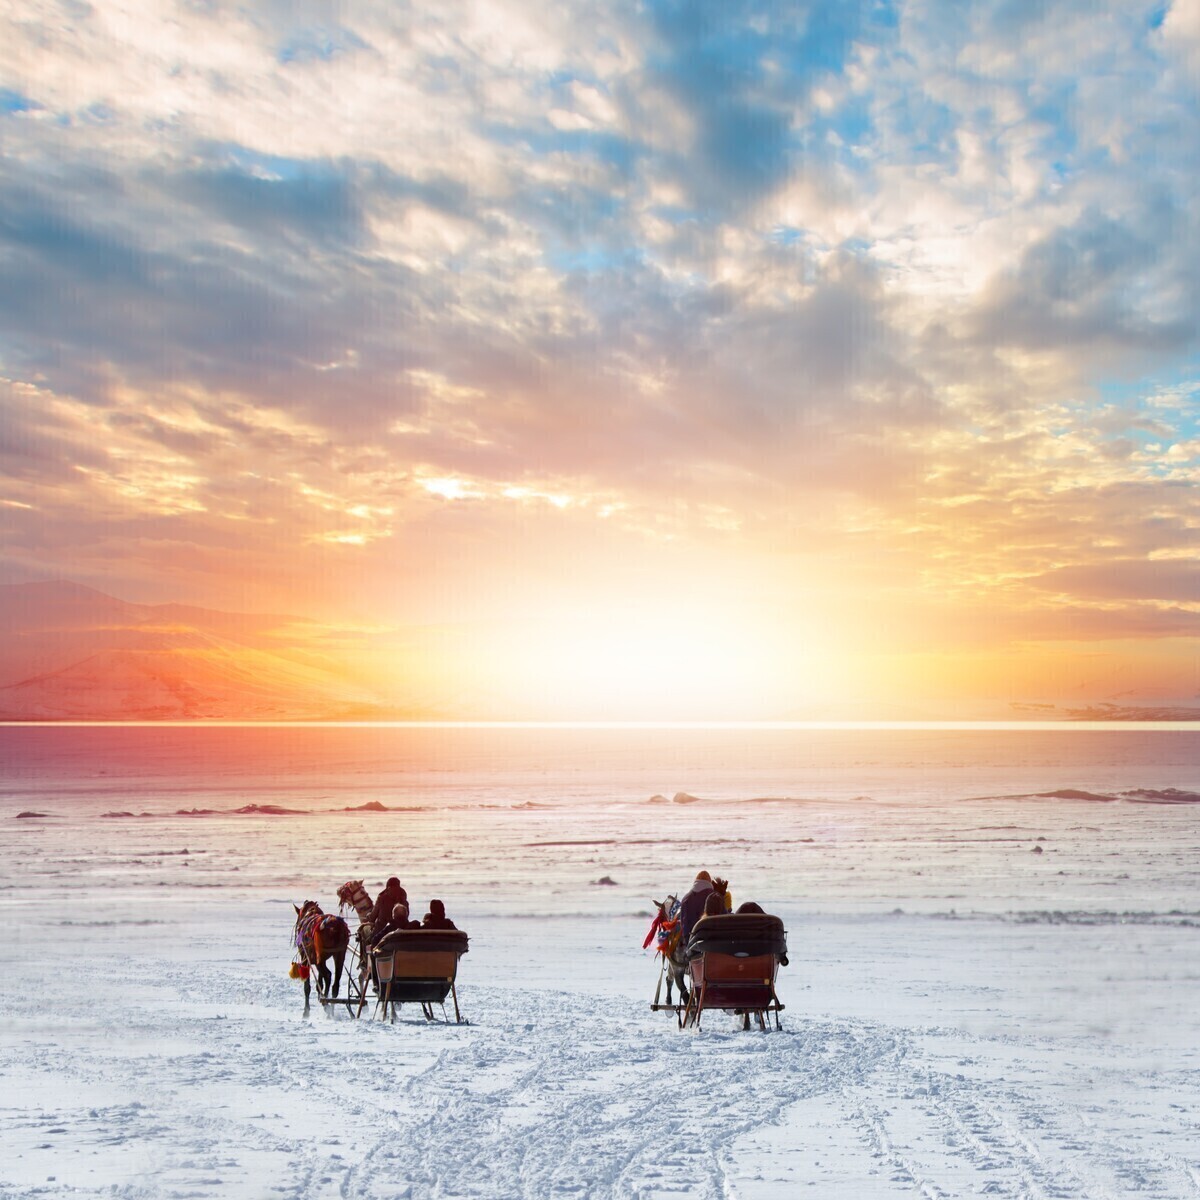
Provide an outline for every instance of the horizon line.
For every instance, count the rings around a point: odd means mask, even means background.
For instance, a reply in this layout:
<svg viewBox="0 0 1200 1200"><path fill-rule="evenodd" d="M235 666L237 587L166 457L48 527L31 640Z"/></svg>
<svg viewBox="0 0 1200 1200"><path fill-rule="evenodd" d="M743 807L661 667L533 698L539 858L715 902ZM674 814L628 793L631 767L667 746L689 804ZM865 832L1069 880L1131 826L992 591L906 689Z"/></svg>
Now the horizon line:
<svg viewBox="0 0 1200 1200"><path fill-rule="evenodd" d="M267 720L223 718L198 718L194 719L64 720L2 720L0 728L333 728L593 730L653 730L806 731L1056 731L1060 730L1097 731L1159 731L1200 732L1200 720L960 720L691 720L624 721L614 720L575 720L553 721L521 720Z"/></svg>

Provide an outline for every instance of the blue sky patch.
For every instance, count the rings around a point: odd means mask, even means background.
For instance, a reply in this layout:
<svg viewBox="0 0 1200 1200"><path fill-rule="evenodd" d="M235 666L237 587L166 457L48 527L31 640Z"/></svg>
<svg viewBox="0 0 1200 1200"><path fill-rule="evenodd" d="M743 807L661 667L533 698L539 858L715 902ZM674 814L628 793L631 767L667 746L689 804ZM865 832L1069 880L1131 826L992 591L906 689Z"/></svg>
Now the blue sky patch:
<svg viewBox="0 0 1200 1200"><path fill-rule="evenodd" d="M293 64L300 65L316 62L329 62L337 56L366 48L366 43L351 30L341 26L329 27L315 26L295 31L278 47L277 61L283 65Z"/></svg>
<svg viewBox="0 0 1200 1200"><path fill-rule="evenodd" d="M41 107L28 97L17 91L8 88L0 87L0 113L9 114L31 111Z"/></svg>

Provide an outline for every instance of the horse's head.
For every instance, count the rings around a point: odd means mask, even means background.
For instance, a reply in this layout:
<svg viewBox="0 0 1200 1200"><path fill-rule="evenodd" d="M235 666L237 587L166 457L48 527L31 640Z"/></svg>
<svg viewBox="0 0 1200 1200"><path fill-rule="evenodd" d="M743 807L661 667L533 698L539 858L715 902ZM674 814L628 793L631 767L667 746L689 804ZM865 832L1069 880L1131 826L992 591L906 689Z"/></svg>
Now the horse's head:
<svg viewBox="0 0 1200 1200"><path fill-rule="evenodd" d="M299 906L293 905L297 916L297 925L307 917L314 914L320 914L322 911L318 903L314 900L306 900Z"/></svg>
<svg viewBox="0 0 1200 1200"><path fill-rule="evenodd" d="M363 888L363 882L360 880L352 880L346 882L338 888L336 894L340 905L345 906L353 904L353 898L359 889Z"/></svg>

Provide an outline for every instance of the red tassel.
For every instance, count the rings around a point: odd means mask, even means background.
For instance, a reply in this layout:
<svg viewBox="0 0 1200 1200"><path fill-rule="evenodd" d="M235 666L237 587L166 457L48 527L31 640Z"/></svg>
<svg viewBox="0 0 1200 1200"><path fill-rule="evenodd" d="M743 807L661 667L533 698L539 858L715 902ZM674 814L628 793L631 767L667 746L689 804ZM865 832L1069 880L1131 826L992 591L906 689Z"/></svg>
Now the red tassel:
<svg viewBox="0 0 1200 1200"><path fill-rule="evenodd" d="M655 918L643 943L643 949L647 949L654 938L659 927L662 922L662 913L660 912Z"/></svg>

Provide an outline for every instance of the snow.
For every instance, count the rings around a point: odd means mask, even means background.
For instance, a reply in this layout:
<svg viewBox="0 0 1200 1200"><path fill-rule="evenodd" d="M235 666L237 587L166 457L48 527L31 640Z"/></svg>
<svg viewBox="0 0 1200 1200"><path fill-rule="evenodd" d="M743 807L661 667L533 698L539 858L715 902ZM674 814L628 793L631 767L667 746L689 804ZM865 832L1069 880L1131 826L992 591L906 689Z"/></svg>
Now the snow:
<svg viewBox="0 0 1200 1200"><path fill-rule="evenodd" d="M495 917L472 919L473 951L463 960L461 998L471 1025L428 1025L406 1007L395 1024L321 1013L302 1019L298 986L285 977L280 905L232 906L213 899L137 937L111 937L112 926L68 925L42 953L19 947L20 987L6 986L2 1083L3 1195L154 1197L637 1196L1076 1196L1192 1196L1200 1189L1200 1082L1191 974L1174 959L1172 935L1147 942L1114 924L1105 959L1085 952L1070 959L1069 1002L1056 966L1078 933L1072 926L1040 925L1018 932L998 923L836 920L805 927L802 967L784 973L785 1032L742 1034L731 1017L713 1014L702 1032L679 1032L670 1017L647 1012L651 965L631 950L640 924L592 920L578 970L566 929ZM1175 1006L1145 1014L1130 1008L1169 982L1179 986ZM1113 974L1125 983L1122 995L1104 995Z"/></svg>
<svg viewBox="0 0 1200 1200"><path fill-rule="evenodd" d="M203 793L201 769L150 782L108 762L93 791L66 777L26 776L0 800L0 854L5 932L0 957L0 1197L390 1199L401 1197L854 1198L997 1196L1089 1200L1200 1196L1200 964L1196 806L1008 795L992 800L827 798L788 804L719 803L701 786L665 841L653 786L627 798L562 797L562 780L497 786L487 803L460 804L465 787L427 810L389 792L387 813L358 808L379 795L366 783L336 794L309 781ZM294 902L313 895L333 911L337 885L365 873L371 893L395 867L418 905L438 894L472 939L458 978L466 1025L427 1023L408 1005L394 1023L303 1007L300 985L287 977ZM685 886L697 865L727 869L736 899L760 899L788 924L791 965L780 972L784 1030L743 1033L733 1015L709 1013L699 1033L649 1009L658 970L642 947L652 895ZM1128 787L1196 789L1196 771L1157 777L1150 758L1129 776ZM1112 790L1100 769L1079 787ZM152 812L153 817L104 818L109 811Z"/></svg>

